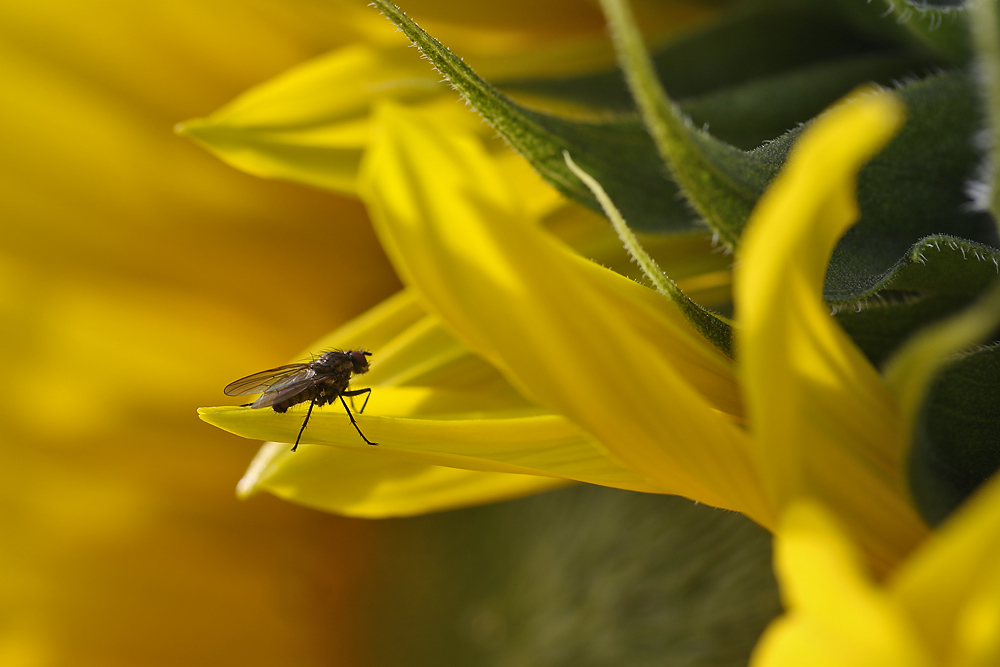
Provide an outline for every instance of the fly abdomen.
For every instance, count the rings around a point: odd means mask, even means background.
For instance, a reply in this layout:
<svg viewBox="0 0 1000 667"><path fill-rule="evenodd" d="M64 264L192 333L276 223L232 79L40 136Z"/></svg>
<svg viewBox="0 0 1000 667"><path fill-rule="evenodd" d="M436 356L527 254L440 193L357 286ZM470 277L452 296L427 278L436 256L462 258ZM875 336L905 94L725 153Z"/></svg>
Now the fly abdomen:
<svg viewBox="0 0 1000 667"><path fill-rule="evenodd" d="M302 392L286 399L282 401L276 402L271 406L276 413L285 413L289 408L304 402L313 400L318 397L317 405L323 405L323 398L318 391L314 388L307 391Z"/></svg>

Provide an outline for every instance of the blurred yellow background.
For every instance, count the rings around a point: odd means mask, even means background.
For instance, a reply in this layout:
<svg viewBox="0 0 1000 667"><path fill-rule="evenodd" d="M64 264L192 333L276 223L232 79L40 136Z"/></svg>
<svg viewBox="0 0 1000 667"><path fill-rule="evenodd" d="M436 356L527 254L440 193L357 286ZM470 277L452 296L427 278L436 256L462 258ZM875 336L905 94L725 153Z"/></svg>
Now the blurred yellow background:
<svg viewBox="0 0 1000 667"><path fill-rule="evenodd" d="M0 665L357 665L351 611L363 579L374 524L324 515L262 496L242 504L233 489L257 447L201 423L195 408L228 402L221 387L239 376L291 360L306 345L399 288L358 203L292 185L262 181L237 172L171 132L177 122L213 111L247 88L338 44L336 11L326 3L259 0L35 1L0 1L0 224L1 402L5 464L0 469Z"/></svg>

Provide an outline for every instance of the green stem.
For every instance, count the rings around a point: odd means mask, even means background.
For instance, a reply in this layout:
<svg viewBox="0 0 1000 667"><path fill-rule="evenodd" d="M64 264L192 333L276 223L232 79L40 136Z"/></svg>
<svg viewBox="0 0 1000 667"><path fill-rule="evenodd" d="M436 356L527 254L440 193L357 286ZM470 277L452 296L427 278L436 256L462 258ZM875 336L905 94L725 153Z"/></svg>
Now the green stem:
<svg viewBox="0 0 1000 667"><path fill-rule="evenodd" d="M665 273L645 250L599 182L579 167L572 159L568 152L564 150L563 155L568 167L591 191L599 202L629 254L638 264L660 294L664 295L681 310L688 322L717 348L732 357L732 324L725 318L708 310L692 301Z"/></svg>
<svg viewBox="0 0 1000 667"><path fill-rule="evenodd" d="M719 156L711 153L724 153L730 161L744 163L748 161L741 151L716 140L692 127L689 120L668 96L660 84L653 64L626 0L600 0L618 57L619 62L647 129L675 181L697 212L722 242L731 249L736 247L740 231L760 193L748 191L733 178L716 168ZM752 168L749 162L743 168Z"/></svg>

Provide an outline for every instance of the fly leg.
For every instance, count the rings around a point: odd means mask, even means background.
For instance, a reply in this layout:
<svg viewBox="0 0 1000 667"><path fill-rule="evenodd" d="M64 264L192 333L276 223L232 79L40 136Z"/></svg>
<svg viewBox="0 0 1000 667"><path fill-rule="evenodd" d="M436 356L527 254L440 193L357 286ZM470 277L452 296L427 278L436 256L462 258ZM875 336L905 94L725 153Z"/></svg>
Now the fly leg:
<svg viewBox="0 0 1000 667"><path fill-rule="evenodd" d="M365 388L363 389L347 391L342 393L343 396L347 396L352 398L351 404L354 405L353 400L353 396L358 396L362 394L366 394L366 398L360 410L358 410L359 414L363 413L371 394L372 388Z"/></svg>
<svg viewBox="0 0 1000 667"><path fill-rule="evenodd" d="M352 424L365 442L370 445L377 445L378 443L369 441L364 435L357 424L353 415L347 403L344 399L344 394L338 395L348 414ZM367 390L357 390L357 393L345 392L348 395L357 395ZM372 390L368 389L369 393Z"/></svg>
<svg viewBox="0 0 1000 667"><path fill-rule="evenodd" d="M310 403L307 414L297 437L294 445L291 451L295 452L299 443L301 436L305 429L311 415L313 408L317 403L318 397L313 399Z"/></svg>

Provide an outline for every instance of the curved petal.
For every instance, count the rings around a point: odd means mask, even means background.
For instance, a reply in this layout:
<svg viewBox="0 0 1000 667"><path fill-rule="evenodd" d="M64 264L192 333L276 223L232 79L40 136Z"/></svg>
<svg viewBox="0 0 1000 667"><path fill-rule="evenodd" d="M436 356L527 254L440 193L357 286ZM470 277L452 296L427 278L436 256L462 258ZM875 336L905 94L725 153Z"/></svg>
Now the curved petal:
<svg viewBox="0 0 1000 667"><path fill-rule="evenodd" d="M576 256L533 224L479 143L455 133L438 120L386 105L379 116L381 135L365 157L360 188L389 255L404 278L461 339L503 371L512 382L558 413L567 415L596 436L625 465L659 484L663 492L678 493L713 505L737 509L766 524L771 519L750 463L743 434L724 413L739 415L741 409L730 363L695 333L673 307L653 291Z"/></svg>
<svg viewBox="0 0 1000 667"><path fill-rule="evenodd" d="M500 501L566 486L570 482L564 479L531 475L481 472L426 464L344 448L306 447L292 454L285 443L267 443L262 447L238 486L238 494L245 497L260 491L266 491L284 499L318 509L348 516L367 518L401 517Z"/></svg>
<svg viewBox="0 0 1000 667"><path fill-rule="evenodd" d="M824 273L835 242L856 219L855 181L858 168L892 136L903 120L899 103L889 94L869 94L829 111L803 136L778 179L756 207L745 234L734 281L739 332L738 356L758 462L774 502L780 507L803 494L822 499L854 533L880 567L886 567L908 551L927 531L907 501L903 478L902 433L897 408L877 372L835 322L821 298Z"/></svg>
<svg viewBox="0 0 1000 667"><path fill-rule="evenodd" d="M807 501L792 503L783 517L776 535L776 568L787 612L769 627L756 650L751 664L755 667L798 667L802 665L880 667L891 665L917 667L933 665L918 636L907 622L906 613L879 590L866 570L860 555L832 517L820 506Z"/></svg>
<svg viewBox="0 0 1000 667"><path fill-rule="evenodd" d="M788 612L771 625L755 651L754 667L793 665L951 665L955 667L984 667L997 664L1000 657L1000 567L996 555L1000 546L1000 477L996 477L934 533L881 585L865 568L855 543L827 509L810 501L794 501L783 516L776 538L776 568Z"/></svg>

